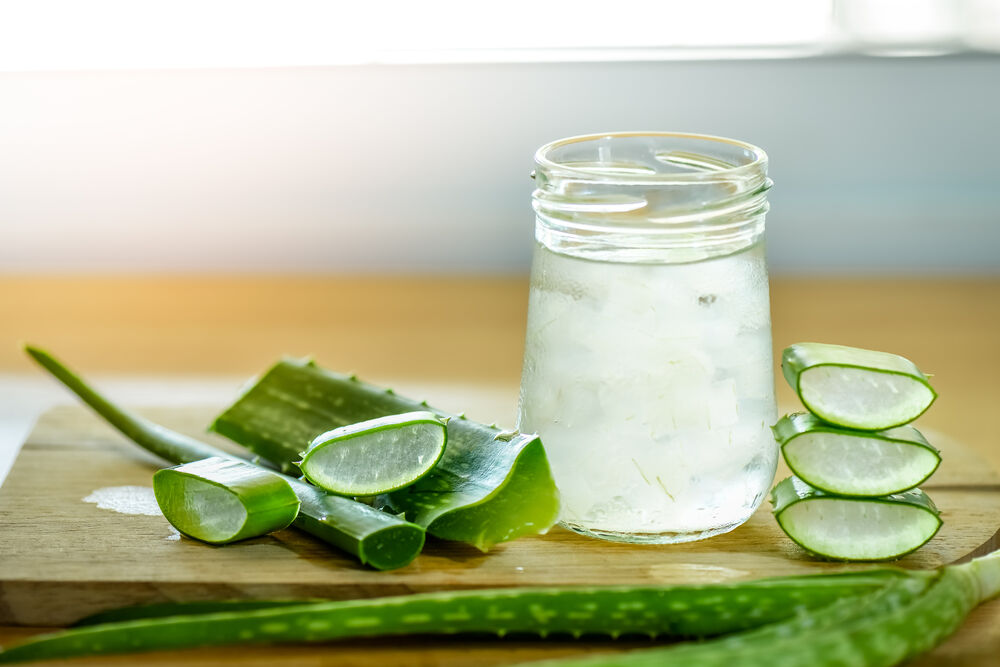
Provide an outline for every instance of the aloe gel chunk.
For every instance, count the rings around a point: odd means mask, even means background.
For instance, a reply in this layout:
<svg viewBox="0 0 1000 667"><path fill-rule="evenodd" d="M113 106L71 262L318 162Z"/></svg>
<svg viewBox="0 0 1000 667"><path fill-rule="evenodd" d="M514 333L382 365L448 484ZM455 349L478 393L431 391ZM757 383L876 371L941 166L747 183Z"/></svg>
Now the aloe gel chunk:
<svg viewBox="0 0 1000 667"><path fill-rule="evenodd" d="M213 457L157 471L153 476L154 493L158 504L165 517L182 534L212 544L222 544L259 536L288 527L298 514L300 502L290 485L279 475L240 461L218 457Z"/></svg>
<svg viewBox="0 0 1000 667"><path fill-rule="evenodd" d="M866 498L838 496L822 492L792 475L776 485L772 492L773 512L782 530L794 541L805 549L821 557L837 560L868 561L896 559L919 548L936 534L942 523L937 508L928 496L916 488L900 494Z"/></svg>
<svg viewBox="0 0 1000 667"><path fill-rule="evenodd" d="M775 437L781 447L784 459L795 475L812 486L829 493L856 496L880 496L900 493L921 484L934 473L941 461L940 453L912 426L903 426L881 431L862 431L842 428L829 424L810 414L798 413L782 417L773 428Z"/></svg>
<svg viewBox="0 0 1000 667"><path fill-rule="evenodd" d="M430 472L444 453L447 440L447 423L428 411L417 411L395 415L391 415L337 428L317 436L303 454L303 459L299 466L309 481L333 493L350 496L371 496L394 491L412 484Z"/></svg>
<svg viewBox="0 0 1000 667"><path fill-rule="evenodd" d="M809 411L826 422L847 428L866 430L882 430L902 425L914 420L927 410L936 397L927 377L909 360L894 354L836 345L809 342L795 344L785 349L782 356L782 370L785 378Z"/></svg>

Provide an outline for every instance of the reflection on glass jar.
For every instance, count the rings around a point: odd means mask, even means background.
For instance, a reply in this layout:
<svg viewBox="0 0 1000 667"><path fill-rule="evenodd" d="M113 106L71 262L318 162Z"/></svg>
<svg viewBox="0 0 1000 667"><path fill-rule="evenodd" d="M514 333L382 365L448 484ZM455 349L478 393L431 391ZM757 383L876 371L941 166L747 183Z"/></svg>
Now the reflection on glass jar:
<svg viewBox="0 0 1000 667"><path fill-rule="evenodd" d="M690 541L729 531L750 518L773 481L778 452L769 428L775 419L768 285L763 239L768 187L766 154L752 145L717 137L664 133L618 133L570 138L543 146L536 155L536 239L519 410L519 429L540 432L562 497L562 525L581 533L618 541L657 543Z"/></svg>

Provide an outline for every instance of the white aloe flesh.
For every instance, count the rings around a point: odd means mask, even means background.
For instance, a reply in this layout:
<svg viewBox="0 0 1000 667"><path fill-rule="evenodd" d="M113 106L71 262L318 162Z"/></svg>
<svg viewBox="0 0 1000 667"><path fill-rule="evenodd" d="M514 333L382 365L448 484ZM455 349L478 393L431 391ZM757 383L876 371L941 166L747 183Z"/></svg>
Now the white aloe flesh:
<svg viewBox="0 0 1000 667"><path fill-rule="evenodd" d="M154 496L165 517L181 534L212 544L222 544L259 536L288 527L298 514L300 501L288 483L278 475L248 463L220 457L212 457L157 471L153 477Z"/></svg>
<svg viewBox="0 0 1000 667"><path fill-rule="evenodd" d="M896 559L919 548L935 535L942 523L934 503L919 489L877 498L844 497L825 493L810 486L796 477L789 477L777 485L772 494L775 516L781 528L794 541L805 549L821 557L835 560L868 561Z"/></svg>
<svg viewBox="0 0 1000 667"><path fill-rule="evenodd" d="M920 484L934 473L941 461L938 451L930 445L917 429L907 426L874 432L845 429L826 424L811 414L798 413L784 417L773 428L786 462L796 476L813 486L829 493L854 496L881 496L904 492Z"/></svg>
<svg viewBox="0 0 1000 667"><path fill-rule="evenodd" d="M782 368L785 377L809 411L825 421L844 427L865 430L881 430L905 424L919 417L935 401L936 395L927 378L911 361L895 354L842 346L817 343L798 343L785 349L782 359Z"/></svg>
<svg viewBox="0 0 1000 667"><path fill-rule="evenodd" d="M426 410L377 418L335 429L316 437L304 454L300 467L308 480L320 487L334 493L351 496L368 496L391 492L410 485L428 473L440 459L445 449L447 438L446 422Z"/></svg>

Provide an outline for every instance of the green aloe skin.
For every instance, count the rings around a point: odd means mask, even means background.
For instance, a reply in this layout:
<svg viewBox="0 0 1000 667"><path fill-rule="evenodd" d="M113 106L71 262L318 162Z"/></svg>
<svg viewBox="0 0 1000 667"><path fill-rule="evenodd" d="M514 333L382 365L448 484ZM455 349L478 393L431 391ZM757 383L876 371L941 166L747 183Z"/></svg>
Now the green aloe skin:
<svg viewBox="0 0 1000 667"><path fill-rule="evenodd" d="M836 560L869 561L897 559L921 547L935 535L942 525L939 510L924 492L916 488L898 494L876 497L853 497L830 494L815 488L792 475L774 486L771 498L773 513L783 531L796 543L819 557ZM879 529L853 538L844 538L860 520L867 523L878 522ZM804 504L810 504L806 516L798 516L796 510L804 509Z"/></svg>
<svg viewBox="0 0 1000 667"><path fill-rule="evenodd" d="M416 483L382 497L389 507L438 538L467 542L484 552L497 543L524 535L545 533L558 519L558 495L539 436L502 430L466 419L463 415L453 415L348 376L330 372L306 360L280 360L214 422L211 428L286 470L293 470L304 444L333 428L399 413L427 410L447 421L447 448L437 465Z"/></svg>
<svg viewBox="0 0 1000 667"><path fill-rule="evenodd" d="M354 556L361 562L379 570L396 569L409 563L419 554L424 542L424 531L422 527L350 499L332 495L316 487L289 476L282 475L300 501L299 512L294 521L295 526ZM162 458L177 465L214 457L242 460L226 452L151 422L112 403L48 353L32 346L26 346L25 350L38 364L48 371L98 414L135 443Z"/></svg>
<svg viewBox="0 0 1000 667"><path fill-rule="evenodd" d="M157 471L153 476L153 489L159 507L167 520L182 534L212 544L225 544L266 534L289 527L297 515L300 501L287 481L277 474L251 464L229 458L213 457Z"/></svg>
<svg viewBox="0 0 1000 667"><path fill-rule="evenodd" d="M786 462L795 475L812 486L829 493L848 496L880 496L900 493L917 486L933 474L941 462L940 452L928 442L918 430L907 425L881 431L860 431L838 427L827 423L810 413L795 413L783 416L771 429L781 449ZM824 456L809 456L817 448Z"/></svg>
<svg viewBox="0 0 1000 667"><path fill-rule="evenodd" d="M905 575L889 570L868 573L854 573L814 577L787 577L740 584L680 587L509 589L422 594L370 600L303 603L276 602L274 607L258 608L259 602L249 602L246 610L225 611L223 606L205 608L203 603L164 605L126 609L103 617L115 621L42 636L0 654L0 663L95 654L253 642L308 641L407 634L513 633L580 636L584 634L610 635L637 634L675 638L708 637L763 626L834 603L841 598L874 592Z"/></svg>
<svg viewBox="0 0 1000 667"><path fill-rule="evenodd" d="M947 566L934 571L874 570L865 572L768 579L727 585L611 588L512 589L427 594L344 602L276 603L270 608L251 602L246 609L203 608L204 603L154 606L148 614L141 608L119 612L112 622L43 635L0 653L0 664L88 655L239 643L309 641L408 634L513 633L620 636L640 634L664 638L701 640L619 654L533 663L555 667L738 666L831 666L889 667L928 650L955 631L974 606L1000 594L1000 551L963 564Z"/></svg>

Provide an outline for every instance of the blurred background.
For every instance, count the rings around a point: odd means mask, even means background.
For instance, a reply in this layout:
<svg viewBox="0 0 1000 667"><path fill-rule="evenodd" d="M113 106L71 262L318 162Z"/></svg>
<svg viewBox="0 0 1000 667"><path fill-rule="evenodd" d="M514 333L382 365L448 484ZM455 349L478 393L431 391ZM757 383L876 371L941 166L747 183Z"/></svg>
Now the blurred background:
<svg viewBox="0 0 1000 667"><path fill-rule="evenodd" d="M519 373L533 226L530 173L535 148L558 137L617 130L668 130L722 135L754 143L769 152L773 180L768 230L776 347L804 338L894 350L942 369L942 397L952 383L964 398L934 407L958 436L983 439L970 418L1000 399L979 368L1000 362L995 336L1000 307L1000 0L671 0L458 2L321 2L313 0L0 0L0 478L38 411L66 396L25 361L17 340L47 345L130 403L224 402L246 377L282 354L314 354L327 365L465 402L471 415L511 423Z"/></svg>
<svg viewBox="0 0 1000 667"><path fill-rule="evenodd" d="M486 4L452 1L335 3L310 1L39 1L0 3L0 272L271 272L522 273L529 267L533 223L528 175L536 147L561 136L617 130L671 130L724 135L757 144L768 151L775 183L768 226L771 269L777 273L994 273L1000 270L1000 4L995 0L723 0L623 0L610 16L606 4L559 0Z"/></svg>

